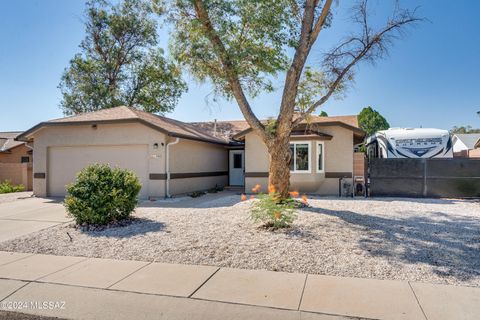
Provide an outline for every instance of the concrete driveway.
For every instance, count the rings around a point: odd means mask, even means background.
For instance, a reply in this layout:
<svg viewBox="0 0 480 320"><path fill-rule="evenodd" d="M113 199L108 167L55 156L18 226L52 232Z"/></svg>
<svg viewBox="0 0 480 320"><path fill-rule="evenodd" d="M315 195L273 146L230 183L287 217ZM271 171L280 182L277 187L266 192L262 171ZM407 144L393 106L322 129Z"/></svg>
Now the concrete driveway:
<svg viewBox="0 0 480 320"><path fill-rule="evenodd" d="M8 240L47 228L72 220L66 216L66 212L59 199L28 198L5 203L0 203L0 242Z"/></svg>

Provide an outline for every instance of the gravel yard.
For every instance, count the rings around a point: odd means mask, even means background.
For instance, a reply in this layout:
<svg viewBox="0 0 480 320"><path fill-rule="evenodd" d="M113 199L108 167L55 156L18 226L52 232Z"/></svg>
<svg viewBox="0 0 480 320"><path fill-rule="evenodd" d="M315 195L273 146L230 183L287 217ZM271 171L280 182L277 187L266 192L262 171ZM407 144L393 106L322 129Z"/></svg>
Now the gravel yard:
<svg viewBox="0 0 480 320"><path fill-rule="evenodd" d="M0 250L51 254L209 265L228 267L271 270L384 279L396 279L427 282L480 286L480 201L440 199L404 199L398 198L352 199L319 198L310 200L311 208L300 210L292 228L273 232L260 228L249 220L247 211L251 201L239 202L239 196L228 191L193 199L182 199L142 203L136 211L137 220L126 226L109 228L102 231L81 231L69 223L38 232L0 244Z"/></svg>

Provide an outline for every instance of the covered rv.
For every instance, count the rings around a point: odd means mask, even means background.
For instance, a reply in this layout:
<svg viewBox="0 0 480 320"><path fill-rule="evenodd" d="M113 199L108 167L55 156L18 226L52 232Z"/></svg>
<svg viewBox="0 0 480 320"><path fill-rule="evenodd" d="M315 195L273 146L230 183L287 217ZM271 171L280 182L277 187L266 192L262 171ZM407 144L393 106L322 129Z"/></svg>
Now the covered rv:
<svg viewBox="0 0 480 320"><path fill-rule="evenodd" d="M448 131L439 129L427 128L392 128L387 130L379 131L373 135L367 138L366 145L368 158L453 158L452 142Z"/></svg>

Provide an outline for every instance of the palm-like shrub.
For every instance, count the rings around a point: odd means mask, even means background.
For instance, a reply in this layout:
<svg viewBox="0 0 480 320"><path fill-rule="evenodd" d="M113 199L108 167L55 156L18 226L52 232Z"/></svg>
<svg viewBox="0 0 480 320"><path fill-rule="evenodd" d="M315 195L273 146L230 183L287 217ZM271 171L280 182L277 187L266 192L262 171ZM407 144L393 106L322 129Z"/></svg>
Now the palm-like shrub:
<svg viewBox="0 0 480 320"><path fill-rule="evenodd" d="M67 195L64 204L70 216L72 216L77 224L98 224L102 225L128 218L135 208L138 203L138 195L141 188L141 184L135 174L131 171L118 168L111 168L110 166L102 164L95 164L82 169L78 174L75 182L67 186Z"/></svg>
<svg viewBox="0 0 480 320"><path fill-rule="evenodd" d="M269 186L267 194L260 193L257 195L257 199L252 203L250 215L251 219L255 221L261 221L265 227L267 227L275 229L289 227L297 217L295 211L299 206L299 202L292 198L279 200L280 196L275 190L274 186ZM260 184L251 189L255 193L259 192L260 188ZM246 201L246 195L241 199ZM297 197L299 193L295 193Z"/></svg>

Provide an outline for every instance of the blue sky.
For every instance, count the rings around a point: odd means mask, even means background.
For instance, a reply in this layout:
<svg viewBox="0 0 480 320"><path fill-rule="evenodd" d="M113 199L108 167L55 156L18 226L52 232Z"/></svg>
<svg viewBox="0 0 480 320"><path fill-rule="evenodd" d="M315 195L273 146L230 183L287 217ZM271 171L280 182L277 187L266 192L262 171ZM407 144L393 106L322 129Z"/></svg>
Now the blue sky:
<svg viewBox="0 0 480 320"><path fill-rule="evenodd" d="M480 118L475 113L480 110L480 43L479 39L480 21L480 1L466 0L460 1L406 0L401 2L404 6L412 8L420 6L418 14L431 20L411 31L407 37L395 43L388 57L373 66L363 64L359 66L355 83L343 100L330 100L323 108L331 115L357 114L363 107L370 105L384 114L392 126L411 127L435 127L448 129L455 125L470 125L480 128ZM0 131L25 130L42 121L63 116L59 108L60 93L57 87L63 70L72 56L78 52L78 45L85 35L82 22L84 2L79 0L3 0L0 4ZM207 84L199 84L187 77L190 91L182 97L175 111L167 116L186 121L195 121L217 119L242 119L236 103L221 100L216 103L206 102L212 90ZM322 51L329 48L348 30L349 24L342 4L351 1L340 1L332 28L325 30L311 55L310 62L320 61ZM254 110L261 117L273 116L278 109L280 91L251 100ZM378 18L390 12L392 1L372 0ZM283 78L279 77L274 83L280 88ZM162 34L162 43L166 42L167 34Z"/></svg>

